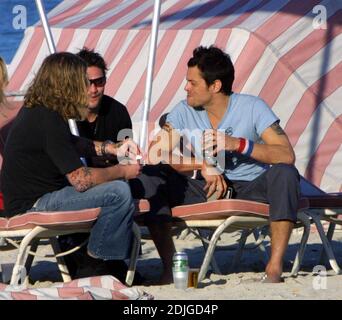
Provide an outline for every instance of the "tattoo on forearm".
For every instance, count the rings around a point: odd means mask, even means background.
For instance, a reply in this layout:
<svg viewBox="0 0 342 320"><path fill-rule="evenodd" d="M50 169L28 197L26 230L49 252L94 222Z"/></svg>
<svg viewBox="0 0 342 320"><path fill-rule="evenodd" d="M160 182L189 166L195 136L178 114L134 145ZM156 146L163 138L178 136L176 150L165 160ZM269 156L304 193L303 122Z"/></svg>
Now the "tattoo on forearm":
<svg viewBox="0 0 342 320"><path fill-rule="evenodd" d="M278 123L276 122L272 124L271 127L276 133L278 135L285 135L285 133Z"/></svg>
<svg viewBox="0 0 342 320"><path fill-rule="evenodd" d="M82 167L76 170L75 170L67 175L69 182L74 186L77 191L82 192L87 190L95 185L92 173L91 168L86 167Z"/></svg>

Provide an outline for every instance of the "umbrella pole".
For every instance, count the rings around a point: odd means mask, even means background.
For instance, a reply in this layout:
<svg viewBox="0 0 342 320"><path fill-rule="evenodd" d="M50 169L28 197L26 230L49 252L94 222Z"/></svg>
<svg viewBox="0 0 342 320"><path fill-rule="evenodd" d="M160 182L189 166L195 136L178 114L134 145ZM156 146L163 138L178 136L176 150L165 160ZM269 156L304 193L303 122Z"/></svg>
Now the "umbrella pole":
<svg viewBox="0 0 342 320"><path fill-rule="evenodd" d="M42 0L35 0L37 9L38 9L39 14L41 22L43 26L44 31L49 50L51 54L56 52L56 49L54 41L52 35L51 31L45 11L45 9ZM79 132L76 123L77 122L73 119L68 119L68 122L70 130L73 135L79 136ZM82 162L86 165L86 162L84 158L81 158Z"/></svg>
<svg viewBox="0 0 342 320"><path fill-rule="evenodd" d="M51 32L50 28L45 11L44 5L43 4L41 0L35 0L37 9L38 9L39 14L41 22L42 23L49 50L51 54L56 52L56 48L55 45Z"/></svg>
<svg viewBox="0 0 342 320"><path fill-rule="evenodd" d="M148 146L147 144L148 140L148 127L147 129L148 123L148 118L150 109L153 78L154 65L155 61L156 47L158 35L160 12L161 4L160 0L154 0L154 10L153 15L151 35L149 52L148 61L146 83L144 101L143 115L142 120L142 125L140 133L140 139L139 143L140 147L143 152L147 152Z"/></svg>

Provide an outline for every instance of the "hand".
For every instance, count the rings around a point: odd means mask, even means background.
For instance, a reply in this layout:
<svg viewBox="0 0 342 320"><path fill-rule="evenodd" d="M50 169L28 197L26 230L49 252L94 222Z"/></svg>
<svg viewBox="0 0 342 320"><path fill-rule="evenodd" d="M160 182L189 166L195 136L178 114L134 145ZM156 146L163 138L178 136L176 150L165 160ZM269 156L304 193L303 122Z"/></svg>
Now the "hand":
<svg viewBox="0 0 342 320"><path fill-rule="evenodd" d="M119 168L120 167L122 174L122 178L124 178L126 180L132 179L137 177L141 172L142 166L139 164L125 164L127 165L118 164Z"/></svg>
<svg viewBox="0 0 342 320"><path fill-rule="evenodd" d="M136 164L138 163L137 156L141 154L140 150L138 146L133 140L128 138L123 141L116 143L114 152L117 157L120 164Z"/></svg>
<svg viewBox="0 0 342 320"><path fill-rule="evenodd" d="M227 191L227 186L226 182L223 177L218 171L216 168L208 165L204 162L202 165L201 173L203 177L206 181L206 184L203 189L208 190L207 197L208 198L210 198L216 191L217 199L223 198L225 195Z"/></svg>
<svg viewBox="0 0 342 320"><path fill-rule="evenodd" d="M216 156L218 152L223 151L235 151L239 148L240 141L238 138L232 137L228 135L221 131L211 129L207 129L204 133L203 138L203 149L208 150L209 155L212 156Z"/></svg>

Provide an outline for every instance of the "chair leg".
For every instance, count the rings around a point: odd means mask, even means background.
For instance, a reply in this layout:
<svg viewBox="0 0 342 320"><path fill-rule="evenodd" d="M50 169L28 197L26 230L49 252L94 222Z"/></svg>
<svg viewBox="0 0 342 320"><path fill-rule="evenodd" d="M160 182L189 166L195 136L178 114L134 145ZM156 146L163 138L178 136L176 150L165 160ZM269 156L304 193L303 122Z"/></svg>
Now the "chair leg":
<svg viewBox="0 0 342 320"><path fill-rule="evenodd" d="M32 264L34 259L34 255L32 254L28 254L25 265L27 276L29 275ZM36 253L39 243L40 240L38 239L33 239L31 242L30 251L34 253Z"/></svg>
<svg viewBox="0 0 342 320"><path fill-rule="evenodd" d="M266 226L262 228L259 234L257 235L255 229L253 232L256 242L259 254L260 254L260 258L266 266L269 260L269 255L267 250L264 244L264 241L266 237L267 234L268 236L268 230L269 226Z"/></svg>
<svg viewBox="0 0 342 320"><path fill-rule="evenodd" d="M303 233L298 251L297 251L296 255L290 275L290 276L294 277L297 276L298 272L300 269L304 255L306 246L310 233L310 220L308 216L302 212L298 212L298 218L303 224Z"/></svg>
<svg viewBox="0 0 342 320"><path fill-rule="evenodd" d="M185 240L185 239L190 233L190 232L189 228L185 228L185 229L181 231L180 235L178 237L179 240Z"/></svg>
<svg viewBox="0 0 342 320"><path fill-rule="evenodd" d="M221 225L217 227L214 233L212 234L211 239L202 264L200 270L199 274L198 279L199 282L203 280L207 272L209 264L212 258L218 240L224 230L237 220L237 218L235 217L231 217L227 219L221 224Z"/></svg>
<svg viewBox="0 0 342 320"><path fill-rule="evenodd" d="M1 246L5 247L7 244L6 239L4 237L0 237L0 247L3 247Z"/></svg>
<svg viewBox="0 0 342 320"><path fill-rule="evenodd" d="M243 230L240 238L238 241L238 247L234 256L233 261L231 265L230 270L231 271L235 270L236 267L239 262L240 262L244 247L245 247L246 241L248 237L251 233L253 231L249 230Z"/></svg>
<svg viewBox="0 0 342 320"><path fill-rule="evenodd" d="M45 230L45 229L39 226L37 226L23 238L20 244L18 251L18 253L15 265L14 265L10 283L10 285L19 285L20 280L24 286L24 282L27 277L27 273L24 265L27 251L29 245L34 238L40 233Z"/></svg>
<svg viewBox="0 0 342 320"><path fill-rule="evenodd" d="M208 248L208 242L206 241L210 241L210 236L208 239L201 228L196 228L199 236L201 240L203 248L204 248L204 252L206 252ZM214 255L213 255L210 262L210 265L215 274L222 274L219 267L217 263Z"/></svg>
<svg viewBox="0 0 342 320"><path fill-rule="evenodd" d="M72 280L68 268L66 264L63 256L61 256L57 257L58 254L61 253L61 249L56 237L54 237L49 239L51 246L56 257L56 259L57 265L61 275L63 282L67 282Z"/></svg>
<svg viewBox="0 0 342 320"><path fill-rule="evenodd" d="M332 222L330 222L327 234L327 238L330 243L332 242L333 235L334 233L336 224ZM325 264L327 261L327 257L324 250L322 250L321 253L319 261L319 264Z"/></svg>
<svg viewBox="0 0 342 320"><path fill-rule="evenodd" d="M140 230L138 226L134 221L133 224L133 231L134 237L133 242L131 255L129 263L129 267L126 275L126 279L125 281L128 286L131 286L133 282L136 268L137 260L138 258L141 245L141 234Z"/></svg>
<svg viewBox="0 0 342 320"><path fill-rule="evenodd" d="M311 214L310 216L311 216L315 224L321 239L325 252L327 255L329 262L330 265L335 272L336 274L340 274L341 270L338 265L334 256L334 254L331 245L326 236L322 225L320 221L320 216L315 214Z"/></svg>

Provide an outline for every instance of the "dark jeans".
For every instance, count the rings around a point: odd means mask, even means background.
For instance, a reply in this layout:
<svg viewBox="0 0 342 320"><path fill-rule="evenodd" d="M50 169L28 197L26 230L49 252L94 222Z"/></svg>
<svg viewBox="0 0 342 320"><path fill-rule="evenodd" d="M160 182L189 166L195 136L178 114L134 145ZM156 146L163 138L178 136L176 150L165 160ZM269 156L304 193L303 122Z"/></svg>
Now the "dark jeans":
<svg viewBox="0 0 342 320"><path fill-rule="evenodd" d="M192 179L175 171L174 169L167 165L160 164L154 166L148 165L143 168L142 174L135 179L129 180L133 198L140 199L144 198L149 200L151 209L149 213L144 216L146 222L151 223L161 221L171 221L171 208L175 206L206 202L206 193L203 189L206 183L204 179ZM227 181L228 185L234 189L233 198L256 201L270 204L270 221L286 220L296 221L298 202L300 195L299 180L299 176L298 172L294 166L283 164L275 164L253 181Z"/></svg>

